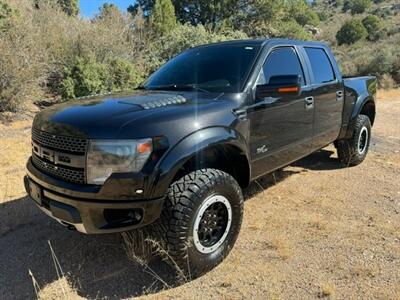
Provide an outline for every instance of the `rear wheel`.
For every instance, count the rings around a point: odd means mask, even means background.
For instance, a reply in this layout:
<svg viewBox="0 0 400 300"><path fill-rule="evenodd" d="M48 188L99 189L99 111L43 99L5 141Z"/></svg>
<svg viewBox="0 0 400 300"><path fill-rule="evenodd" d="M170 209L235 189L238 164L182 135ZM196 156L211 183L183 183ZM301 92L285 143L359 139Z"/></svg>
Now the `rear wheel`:
<svg viewBox="0 0 400 300"><path fill-rule="evenodd" d="M167 254L166 260L172 262L173 267L177 267L186 275L196 277L209 271L217 265L226 257L236 241L241 226L243 211L243 197L240 187L233 177L226 173L215 169L203 169L191 173L178 180L171 185L162 215L158 221L152 227Z"/></svg>
<svg viewBox="0 0 400 300"><path fill-rule="evenodd" d="M353 135L350 139L342 140L337 141L337 148L339 160L343 163L347 165L354 166L359 164L364 161L367 155L369 148L371 136L371 124L369 118L365 115L359 115L357 118L354 129Z"/></svg>

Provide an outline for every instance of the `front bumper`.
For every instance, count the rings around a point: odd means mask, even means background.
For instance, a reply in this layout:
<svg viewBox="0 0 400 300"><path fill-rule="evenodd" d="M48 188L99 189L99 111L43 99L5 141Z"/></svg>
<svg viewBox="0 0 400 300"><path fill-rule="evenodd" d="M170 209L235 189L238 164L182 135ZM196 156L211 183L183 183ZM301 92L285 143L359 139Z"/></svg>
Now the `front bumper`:
<svg viewBox="0 0 400 300"><path fill-rule="evenodd" d="M55 219L62 224L86 234L110 233L126 231L142 227L152 223L159 218L164 202L164 198L156 199L142 199L132 196L132 200L127 200L127 190L134 190L138 181L142 183L141 179L124 178L121 180L115 180L114 189L111 189L113 184L109 182L106 192L98 187L65 183L47 175L42 173L34 167L29 158L27 165L27 174L24 179L25 189L37 206L49 216ZM109 194L110 198L104 198Z"/></svg>

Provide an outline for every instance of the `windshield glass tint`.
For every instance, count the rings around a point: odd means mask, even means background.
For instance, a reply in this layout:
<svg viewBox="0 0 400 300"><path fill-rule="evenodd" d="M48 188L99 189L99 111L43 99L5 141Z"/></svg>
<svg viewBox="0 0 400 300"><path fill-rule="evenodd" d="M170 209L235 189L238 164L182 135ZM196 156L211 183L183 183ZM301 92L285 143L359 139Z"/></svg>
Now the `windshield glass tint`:
<svg viewBox="0 0 400 300"><path fill-rule="evenodd" d="M178 90L180 86L193 85L211 92L240 92L259 51L260 47L256 46L230 45L219 45L217 46L210 46L197 48L186 51L171 60L152 75L145 84L145 89L153 89L176 85Z"/></svg>

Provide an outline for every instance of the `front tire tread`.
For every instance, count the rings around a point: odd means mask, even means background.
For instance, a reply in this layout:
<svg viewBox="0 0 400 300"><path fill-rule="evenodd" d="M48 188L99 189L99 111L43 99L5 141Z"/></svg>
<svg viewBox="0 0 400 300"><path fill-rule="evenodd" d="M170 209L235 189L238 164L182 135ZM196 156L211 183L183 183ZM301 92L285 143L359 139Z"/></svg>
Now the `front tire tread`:
<svg viewBox="0 0 400 300"><path fill-rule="evenodd" d="M242 215L243 207L243 198L241 190L235 179L227 173L214 169L202 169L190 173L174 182L169 188L162 213L159 220L155 223L151 225L151 234L156 240L160 242L163 249L167 251L169 259L173 259L172 264L179 266L184 273L190 272L191 275L198 276L208 271L221 261L227 255L229 251L211 266L210 265L198 266L190 266L190 270L187 269L188 261L188 245L187 236L191 220L199 203L205 199L201 196L207 194L208 191L212 190L214 186L227 185L234 188L240 199L240 215ZM241 217L239 221L239 229L241 222Z"/></svg>

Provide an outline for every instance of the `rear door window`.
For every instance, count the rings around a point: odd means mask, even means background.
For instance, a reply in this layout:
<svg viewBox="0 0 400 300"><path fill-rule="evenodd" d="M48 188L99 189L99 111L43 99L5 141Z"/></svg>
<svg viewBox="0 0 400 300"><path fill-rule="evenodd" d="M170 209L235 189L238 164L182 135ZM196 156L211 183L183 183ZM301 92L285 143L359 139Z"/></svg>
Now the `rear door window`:
<svg viewBox="0 0 400 300"><path fill-rule="evenodd" d="M306 53L310 61L312 70L314 77L314 83L319 84L327 83L335 80L335 75L333 70L332 65L324 49L320 48L305 47Z"/></svg>

